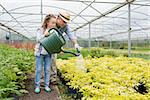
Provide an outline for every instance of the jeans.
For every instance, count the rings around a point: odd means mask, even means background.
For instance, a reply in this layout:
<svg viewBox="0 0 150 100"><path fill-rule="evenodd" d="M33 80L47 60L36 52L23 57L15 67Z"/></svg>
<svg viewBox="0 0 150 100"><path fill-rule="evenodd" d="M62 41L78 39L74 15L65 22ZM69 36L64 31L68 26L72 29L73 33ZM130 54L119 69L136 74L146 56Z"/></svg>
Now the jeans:
<svg viewBox="0 0 150 100"><path fill-rule="evenodd" d="M44 65L44 78L45 86L49 86L50 74L51 60L52 62L51 57L51 55L47 54L48 55L44 55L40 54L39 56L36 56L36 71L35 84L36 86L40 86L40 82L42 69L43 67L42 66Z"/></svg>

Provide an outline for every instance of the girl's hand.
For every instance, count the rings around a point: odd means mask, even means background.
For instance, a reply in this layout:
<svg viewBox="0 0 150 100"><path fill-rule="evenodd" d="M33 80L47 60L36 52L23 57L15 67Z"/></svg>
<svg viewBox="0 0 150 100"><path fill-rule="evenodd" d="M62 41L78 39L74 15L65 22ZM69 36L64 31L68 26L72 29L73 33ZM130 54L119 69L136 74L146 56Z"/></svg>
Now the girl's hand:
<svg viewBox="0 0 150 100"><path fill-rule="evenodd" d="M49 34L48 29L46 29L44 33L45 36L48 36Z"/></svg>

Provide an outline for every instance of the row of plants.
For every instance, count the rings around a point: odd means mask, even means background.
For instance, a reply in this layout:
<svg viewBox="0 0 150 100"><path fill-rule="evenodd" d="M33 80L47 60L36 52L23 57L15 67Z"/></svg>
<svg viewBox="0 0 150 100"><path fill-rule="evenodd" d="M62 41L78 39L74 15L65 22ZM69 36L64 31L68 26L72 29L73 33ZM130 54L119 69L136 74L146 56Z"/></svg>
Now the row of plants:
<svg viewBox="0 0 150 100"><path fill-rule="evenodd" d="M84 58L85 57L86 57L90 55L90 56L94 58L95 57L99 57L97 58L101 57L104 57L105 55L114 56L112 57L117 57L122 56L127 57L128 55L127 51L122 50L108 49L97 48L93 48L90 50L90 54L88 50L89 49L82 49L81 52ZM150 54L146 53L148 54L141 53L143 52L140 52L136 53L132 53L131 56L134 57L142 58L146 59L150 59ZM64 59L68 59L69 57L73 57L73 55L69 54L64 54L60 53L62 54L58 54L58 58ZM76 50L71 49L67 49L73 52L76 52Z"/></svg>
<svg viewBox="0 0 150 100"><path fill-rule="evenodd" d="M126 50L112 49L107 49L97 48L93 48L92 50L91 48L90 56L95 57L102 57L106 55L111 55L109 56L117 57L121 56L128 57L128 51ZM150 59L150 53L148 52L144 53L142 52L132 51L131 56L132 57L142 58L146 59Z"/></svg>
<svg viewBox="0 0 150 100"><path fill-rule="evenodd" d="M26 50L13 48L9 46L5 45L0 45L0 99L1 99L22 95L20 94L25 93L29 92L25 90L25 82L24 82L27 78L27 74L31 73L33 71L34 67L34 59L33 52L28 51Z"/></svg>
<svg viewBox="0 0 150 100"><path fill-rule="evenodd" d="M57 59L57 63L58 69L61 74L61 77L65 80L67 85L71 88L75 90L83 95L82 99L85 100L97 100L101 99L112 100L149 100L150 98L150 73L149 75L150 68L150 64L149 60L145 60L140 58L136 58L118 57L105 56L100 58L94 57L96 58L89 57L85 58L84 63L84 65L87 69L87 71L80 70L79 66L77 66L77 59L75 58L71 58L68 60Z"/></svg>
<svg viewBox="0 0 150 100"><path fill-rule="evenodd" d="M130 49L133 49L131 50L143 51L150 51L150 48L148 47L134 47Z"/></svg>

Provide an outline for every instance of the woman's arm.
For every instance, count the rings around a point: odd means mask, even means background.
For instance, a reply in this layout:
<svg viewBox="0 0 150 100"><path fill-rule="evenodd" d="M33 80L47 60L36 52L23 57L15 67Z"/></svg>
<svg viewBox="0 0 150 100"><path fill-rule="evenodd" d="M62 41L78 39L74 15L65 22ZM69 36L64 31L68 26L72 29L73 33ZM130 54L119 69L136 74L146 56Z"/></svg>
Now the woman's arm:
<svg viewBox="0 0 150 100"><path fill-rule="evenodd" d="M66 31L65 31L67 35L72 42L75 48L76 49L80 50L80 47L77 41L77 38L73 32L71 32L69 27L67 25L66 27Z"/></svg>
<svg viewBox="0 0 150 100"><path fill-rule="evenodd" d="M69 27L67 25L66 27L66 31L65 32L74 45L77 44L77 38L73 32L71 32Z"/></svg>

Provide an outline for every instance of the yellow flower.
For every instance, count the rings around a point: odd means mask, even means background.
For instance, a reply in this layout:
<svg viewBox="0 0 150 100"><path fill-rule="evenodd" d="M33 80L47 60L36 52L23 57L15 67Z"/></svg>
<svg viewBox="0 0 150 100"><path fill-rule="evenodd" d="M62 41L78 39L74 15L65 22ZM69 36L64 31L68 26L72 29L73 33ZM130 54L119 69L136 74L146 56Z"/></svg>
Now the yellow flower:
<svg viewBox="0 0 150 100"><path fill-rule="evenodd" d="M83 100L96 100L100 98L102 99L115 100L124 99L128 100L129 99L134 100L136 97L136 100L140 100L142 97L143 99L141 100L146 100L146 99L150 98L150 61L138 58L117 57L116 58L108 56L104 56L106 57L98 58L91 58L89 57L85 59L84 60L85 67L88 69L88 72L84 72L80 70L77 66L77 60L78 59L74 58L67 60L62 60L58 59L57 64L58 68L65 80L69 80L68 84L71 88L78 89L83 95ZM148 93L145 93L145 95L138 93L133 87L138 84L140 83L138 82L143 82L147 88Z"/></svg>

